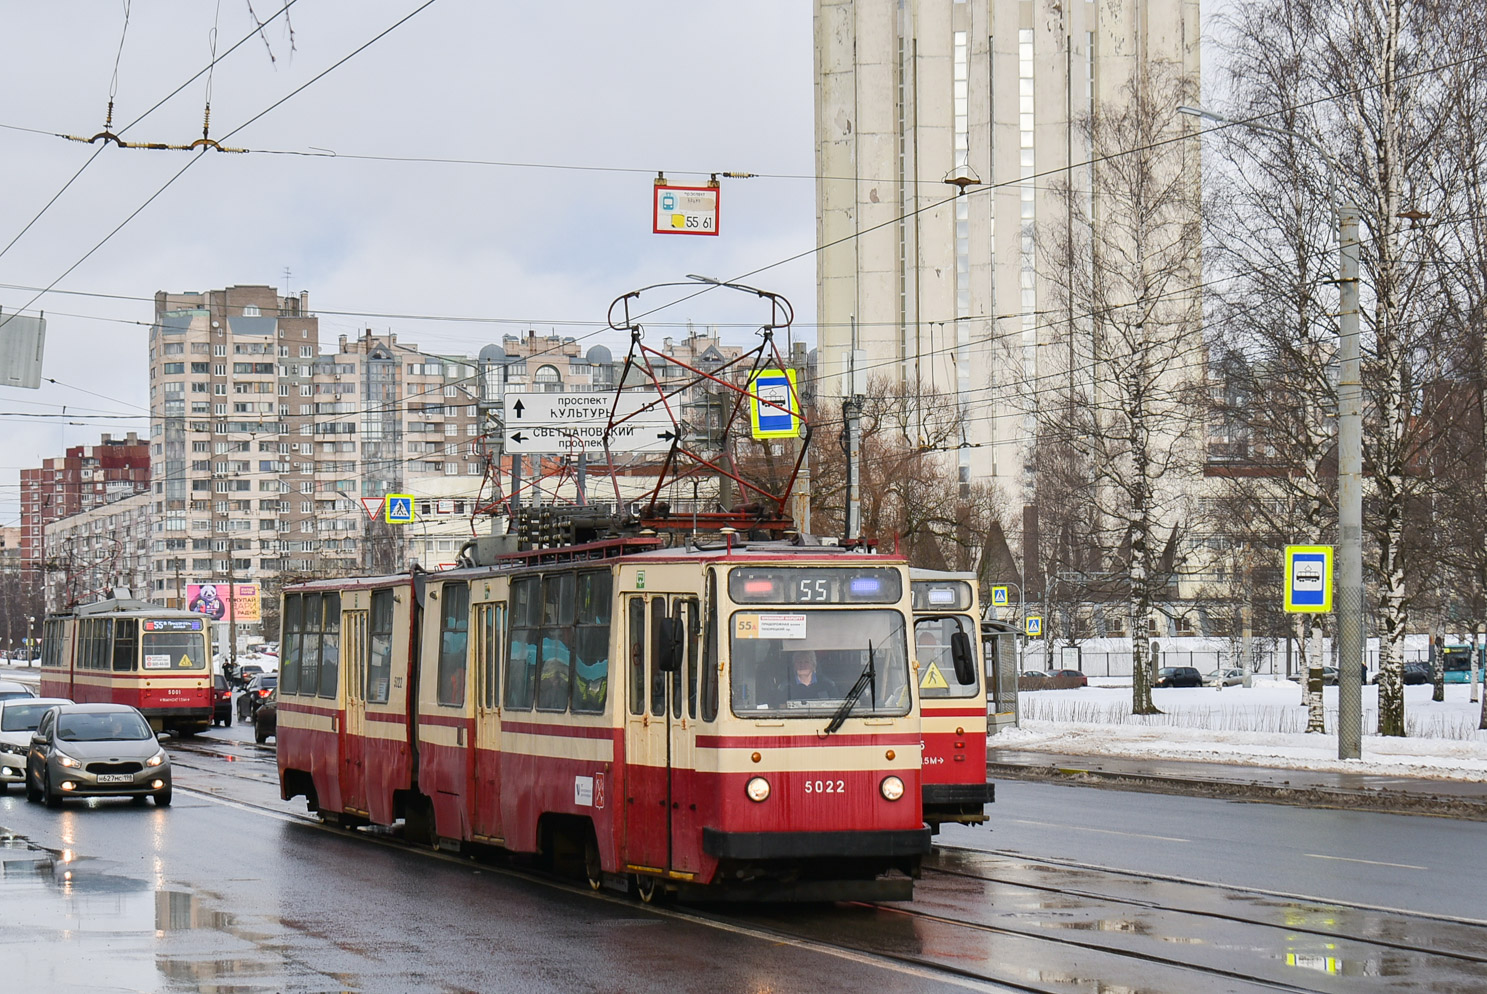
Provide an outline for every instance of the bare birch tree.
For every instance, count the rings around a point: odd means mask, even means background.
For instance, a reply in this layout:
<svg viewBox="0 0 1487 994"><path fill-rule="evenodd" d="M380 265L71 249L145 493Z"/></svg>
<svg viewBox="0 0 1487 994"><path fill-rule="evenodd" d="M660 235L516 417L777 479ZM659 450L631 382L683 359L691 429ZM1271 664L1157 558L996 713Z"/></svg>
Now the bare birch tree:
<svg viewBox="0 0 1487 994"><path fill-rule="evenodd" d="M1095 162L1092 192L1065 183L1060 201L1066 214L1041 233L1054 265L1047 275L1068 309L1056 349L1067 350L1068 402L1050 406L1057 414L1043 416L1039 435L1057 438L1081 459L1092 479L1100 508L1115 534L1103 554L1122 573L1133 662L1133 713L1155 714L1147 652L1149 630L1173 592L1175 538L1184 524L1187 486L1201 463L1203 345L1198 301L1199 193L1193 151L1171 140L1177 133L1175 107L1192 99L1193 83L1167 64L1145 63L1116 100L1100 104L1080 125Z"/></svg>

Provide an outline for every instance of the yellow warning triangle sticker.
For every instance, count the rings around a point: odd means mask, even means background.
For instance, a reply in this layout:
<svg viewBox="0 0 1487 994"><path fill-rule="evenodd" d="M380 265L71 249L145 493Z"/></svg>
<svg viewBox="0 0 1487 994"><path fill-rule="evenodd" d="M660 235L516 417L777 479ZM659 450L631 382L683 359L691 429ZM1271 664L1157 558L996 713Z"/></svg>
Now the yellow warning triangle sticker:
<svg viewBox="0 0 1487 994"><path fill-rule="evenodd" d="M188 655L183 654L178 664L178 668L190 668L192 664Z"/></svg>
<svg viewBox="0 0 1487 994"><path fill-rule="evenodd" d="M925 674L921 681L921 688L928 689L937 689L948 690L949 686L937 665L932 661L926 669Z"/></svg>

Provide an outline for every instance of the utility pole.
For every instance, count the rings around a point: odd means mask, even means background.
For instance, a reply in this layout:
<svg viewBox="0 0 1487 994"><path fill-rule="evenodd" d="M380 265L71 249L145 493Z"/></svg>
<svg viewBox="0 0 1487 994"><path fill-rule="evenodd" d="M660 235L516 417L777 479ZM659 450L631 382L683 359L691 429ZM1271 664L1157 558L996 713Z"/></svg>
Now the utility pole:
<svg viewBox="0 0 1487 994"><path fill-rule="evenodd" d="M853 315L851 337L852 349L849 359L848 385L847 394L843 402L843 412L847 435L847 482L846 539L850 541L859 538L861 533L860 476L861 440L860 419L865 393L857 366L858 357L856 327Z"/></svg>
<svg viewBox="0 0 1487 994"><path fill-rule="evenodd" d="M1361 759L1362 717L1362 666L1364 658L1362 554L1362 443L1358 281L1359 275L1358 208L1346 203L1338 207L1340 312L1339 316L1338 459L1339 544L1337 554L1338 711L1338 755L1340 759Z"/></svg>

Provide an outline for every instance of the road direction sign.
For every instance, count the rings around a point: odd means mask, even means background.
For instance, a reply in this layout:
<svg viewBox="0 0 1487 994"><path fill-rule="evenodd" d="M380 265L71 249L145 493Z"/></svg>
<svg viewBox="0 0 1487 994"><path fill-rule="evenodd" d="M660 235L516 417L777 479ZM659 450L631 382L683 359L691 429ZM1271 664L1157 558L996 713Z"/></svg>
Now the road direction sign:
<svg viewBox="0 0 1487 994"><path fill-rule="evenodd" d="M655 184L653 195L653 233L717 236L718 232L719 187L687 187Z"/></svg>
<svg viewBox="0 0 1487 994"><path fill-rule="evenodd" d="M1285 611L1292 613L1330 613L1332 609L1333 565L1333 546L1286 546L1285 551Z"/></svg>
<svg viewBox="0 0 1487 994"><path fill-rule="evenodd" d="M410 494L387 494L385 500L385 519L387 523L394 524L410 523L414 521L414 497Z"/></svg>
<svg viewBox="0 0 1487 994"><path fill-rule="evenodd" d="M612 404L617 425L608 433L611 452L667 452L676 436L676 430L656 393L648 392L619 393L617 405L613 393L507 393L504 404L505 444L507 453L572 454L603 451ZM640 414L641 409L654 402L654 406Z"/></svg>
<svg viewBox="0 0 1487 994"><path fill-rule="evenodd" d="M991 601L993 606L1001 607L1005 607L1009 605L1009 590L1008 586L993 586L991 589Z"/></svg>
<svg viewBox="0 0 1487 994"><path fill-rule="evenodd" d="M1028 637L1040 637L1042 634L1042 616L1032 615L1026 618L1026 623L1025 632Z"/></svg>
<svg viewBox="0 0 1487 994"><path fill-rule="evenodd" d="M751 435L756 439L798 437L801 430L799 396L795 387L796 373L794 369L760 371L752 376L749 382Z"/></svg>

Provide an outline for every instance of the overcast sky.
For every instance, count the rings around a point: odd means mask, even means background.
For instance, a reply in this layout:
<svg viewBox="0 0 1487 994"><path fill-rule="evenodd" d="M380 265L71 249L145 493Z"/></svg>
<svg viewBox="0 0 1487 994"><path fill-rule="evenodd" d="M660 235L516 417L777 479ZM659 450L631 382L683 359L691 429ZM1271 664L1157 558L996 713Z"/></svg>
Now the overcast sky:
<svg viewBox="0 0 1487 994"><path fill-rule="evenodd" d="M299 0L282 16L229 55L221 55L253 29L248 0L155 0L127 5L96 0L85 4L6 4L0 111L0 249L56 199L0 258L0 311L45 310L48 328L43 390L0 388L0 524L16 524L19 470L107 432L147 434L147 334L154 293L262 283L309 295L325 344L369 326L434 351L467 353L528 328L582 337L601 327L611 299L629 290L695 273L731 278L810 251L814 243L812 5L802 0L558 4L439 0L393 29L424 0ZM688 183L725 169L772 176L723 182L719 238L652 235L651 184L656 170ZM214 17L219 59L211 80L211 138L253 151L245 155L102 148L52 137L101 132L118 57L113 129L127 140L186 144L201 137L205 75L152 111L155 104L210 64ZM685 334L685 323L760 322L758 305L712 293L656 314L648 342ZM807 336L814 312L814 260L807 255L748 280L790 296ZM353 155L537 164L542 167L354 159ZM273 16L284 0L250 0L259 19ZM401 315L482 319L478 322L412 319Z"/></svg>

